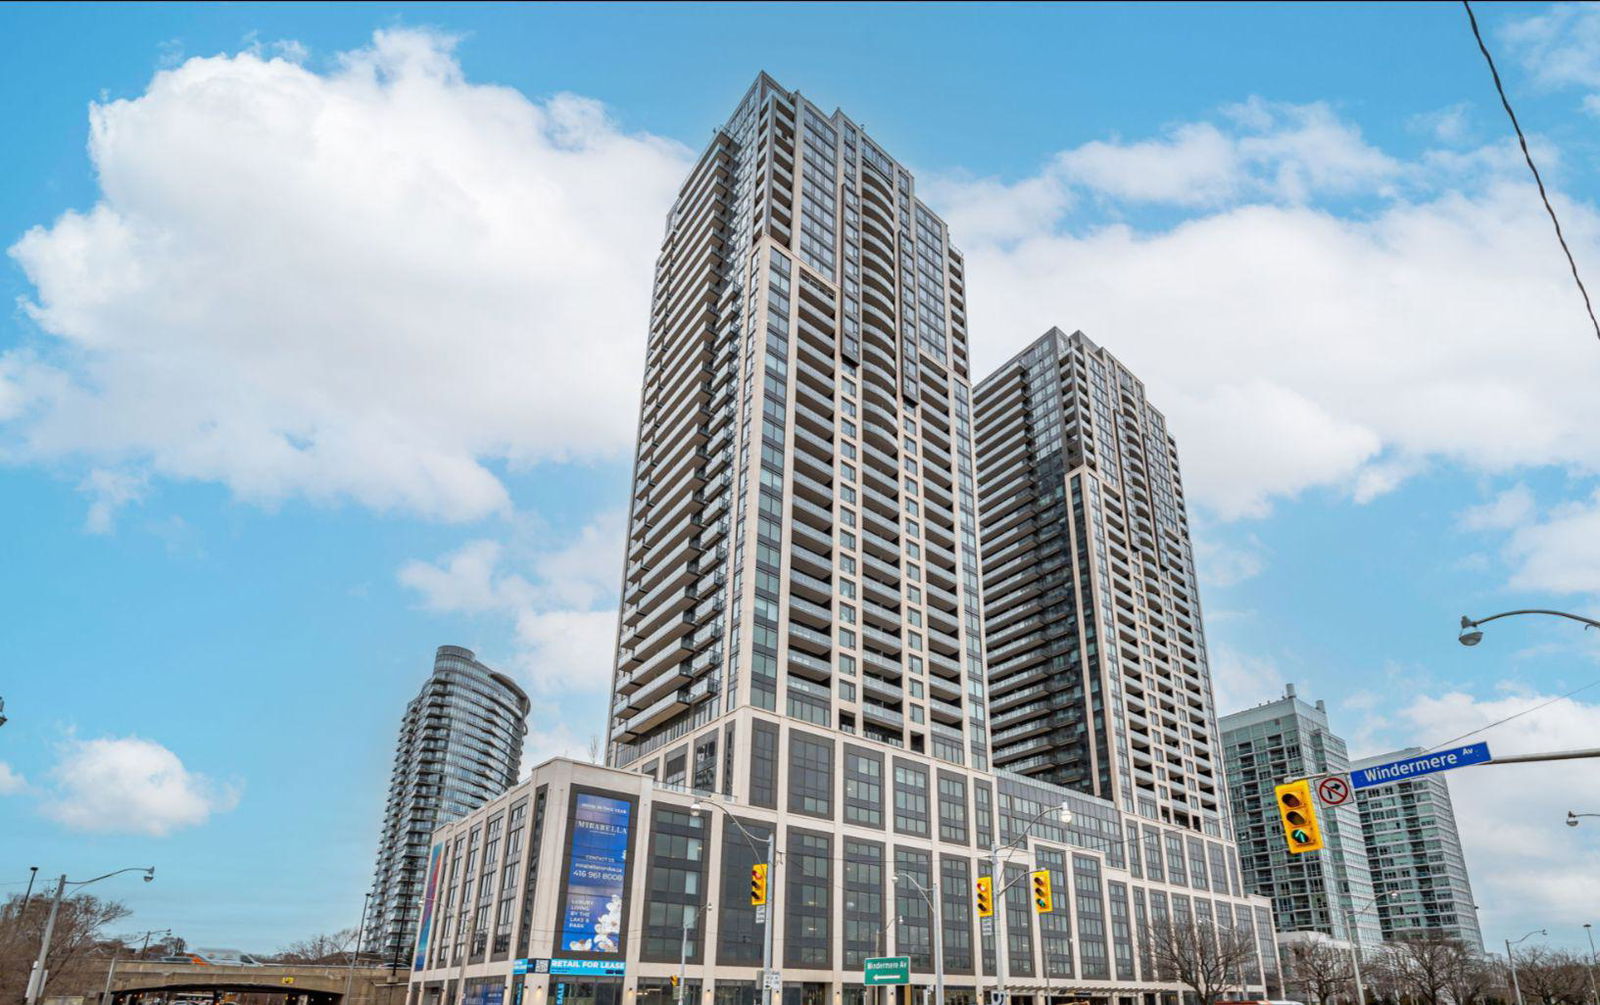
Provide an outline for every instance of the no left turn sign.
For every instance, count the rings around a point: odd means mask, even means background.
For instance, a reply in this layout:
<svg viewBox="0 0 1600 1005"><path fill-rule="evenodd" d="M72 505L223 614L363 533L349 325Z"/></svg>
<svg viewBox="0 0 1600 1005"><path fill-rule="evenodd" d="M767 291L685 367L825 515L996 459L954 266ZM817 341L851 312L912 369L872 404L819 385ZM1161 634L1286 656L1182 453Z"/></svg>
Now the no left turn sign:
<svg viewBox="0 0 1600 1005"><path fill-rule="evenodd" d="M1352 795L1352 791L1348 778L1344 776L1334 776L1322 779L1317 786L1318 797L1323 804L1329 806L1338 806L1348 801Z"/></svg>

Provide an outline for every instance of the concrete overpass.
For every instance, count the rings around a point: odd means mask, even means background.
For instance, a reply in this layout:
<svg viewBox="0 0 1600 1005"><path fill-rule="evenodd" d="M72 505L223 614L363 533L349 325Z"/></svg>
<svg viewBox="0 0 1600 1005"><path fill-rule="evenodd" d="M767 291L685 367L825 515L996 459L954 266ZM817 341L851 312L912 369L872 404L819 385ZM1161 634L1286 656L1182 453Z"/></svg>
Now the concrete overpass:
<svg viewBox="0 0 1600 1005"><path fill-rule="evenodd" d="M408 971L376 967L348 967L333 965L277 965L253 966L181 964L146 961L120 961L114 967L101 1005L153 1005L158 1002L170 1003L176 993L211 994L213 1003L220 1003L227 994L237 995L237 1000L262 1005L400 1005L405 999Z"/></svg>

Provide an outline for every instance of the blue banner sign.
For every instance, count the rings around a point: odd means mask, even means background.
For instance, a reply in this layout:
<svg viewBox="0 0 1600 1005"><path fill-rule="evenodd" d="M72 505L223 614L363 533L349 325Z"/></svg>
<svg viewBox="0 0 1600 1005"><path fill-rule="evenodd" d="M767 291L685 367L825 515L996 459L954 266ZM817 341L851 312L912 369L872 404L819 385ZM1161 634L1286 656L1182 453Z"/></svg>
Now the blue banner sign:
<svg viewBox="0 0 1600 1005"><path fill-rule="evenodd" d="M621 954L621 921L630 831L631 804L627 801L591 793L581 793L576 796L575 814L569 841L569 860L560 949L582 953Z"/></svg>
<svg viewBox="0 0 1600 1005"><path fill-rule="evenodd" d="M1360 789L1403 781L1424 775L1490 761L1492 756L1485 742L1447 750L1437 751L1379 765L1352 770L1350 774L1353 789Z"/></svg>
<svg viewBox="0 0 1600 1005"><path fill-rule="evenodd" d="M432 916L437 892L444 845L439 843L433 847L426 882L424 901L419 927L419 935L414 960L414 971L424 970L431 933Z"/></svg>
<svg viewBox="0 0 1600 1005"><path fill-rule="evenodd" d="M622 976L625 972L625 963L618 961L563 959L550 959L550 973L560 975L579 975Z"/></svg>

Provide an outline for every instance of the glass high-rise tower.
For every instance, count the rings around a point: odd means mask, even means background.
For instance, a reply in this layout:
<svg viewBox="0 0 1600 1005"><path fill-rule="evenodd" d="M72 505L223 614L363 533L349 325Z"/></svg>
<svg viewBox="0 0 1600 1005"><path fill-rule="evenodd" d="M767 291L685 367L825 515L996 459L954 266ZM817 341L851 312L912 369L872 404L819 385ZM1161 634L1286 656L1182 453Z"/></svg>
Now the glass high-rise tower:
<svg viewBox="0 0 1600 1005"><path fill-rule="evenodd" d="M392 966L407 966L415 938L430 839L435 827L469 813L517 782L530 703L527 695L511 678L486 666L468 649L448 645L437 648L433 671L416 698L408 704L399 733L362 948L382 954Z"/></svg>
<svg viewBox="0 0 1600 1005"><path fill-rule="evenodd" d="M1136 375L1083 334L1052 329L980 383L975 398L992 741L994 765L1099 796L1141 816L1213 835L1226 835L1228 822L1217 729L1176 444Z"/></svg>
<svg viewBox="0 0 1600 1005"><path fill-rule="evenodd" d="M1318 816L1326 847L1316 854L1293 854L1288 850L1277 808L1275 787L1286 779L1348 773L1351 764L1345 740L1330 729L1324 701L1309 704L1299 699L1291 683L1282 698L1223 716L1219 722L1245 886L1251 891L1273 899L1275 925L1279 933L1317 933L1372 948L1384 940L1375 907L1375 891L1360 814L1353 800L1340 807L1320 806Z"/></svg>

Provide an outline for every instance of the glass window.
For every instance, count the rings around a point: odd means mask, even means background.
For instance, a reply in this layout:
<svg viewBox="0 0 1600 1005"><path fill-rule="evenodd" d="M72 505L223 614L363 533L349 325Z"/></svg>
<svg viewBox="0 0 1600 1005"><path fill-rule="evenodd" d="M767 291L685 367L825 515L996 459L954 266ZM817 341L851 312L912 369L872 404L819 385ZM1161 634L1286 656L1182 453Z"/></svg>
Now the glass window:
<svg viewBox="0 0 1600 1005"><path fill-rule="evenodd" d="M929 802L927 769L897 759L894 764L895 831L903 834L925 836L929 833Z"/></svg>
<svg viewBox="0 0 1600 1005"><path fill-rule="evenodd" d="M788 810L814 816L831 817L832 774L833 747L831 741L790 730Z"/></svg>

